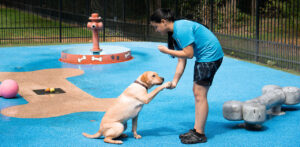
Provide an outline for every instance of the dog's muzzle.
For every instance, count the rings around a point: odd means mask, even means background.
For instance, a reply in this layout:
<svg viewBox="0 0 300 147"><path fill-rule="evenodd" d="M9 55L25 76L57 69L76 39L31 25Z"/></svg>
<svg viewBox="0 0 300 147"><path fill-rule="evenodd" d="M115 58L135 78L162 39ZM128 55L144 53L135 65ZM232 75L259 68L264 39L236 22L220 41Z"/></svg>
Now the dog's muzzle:
<svg viewBox="0 0 300 147"><path fill-rule="evenodd" d="M164 78L162 77L160 77L162 81L159 85L160 85L164 82Z"/></svg>

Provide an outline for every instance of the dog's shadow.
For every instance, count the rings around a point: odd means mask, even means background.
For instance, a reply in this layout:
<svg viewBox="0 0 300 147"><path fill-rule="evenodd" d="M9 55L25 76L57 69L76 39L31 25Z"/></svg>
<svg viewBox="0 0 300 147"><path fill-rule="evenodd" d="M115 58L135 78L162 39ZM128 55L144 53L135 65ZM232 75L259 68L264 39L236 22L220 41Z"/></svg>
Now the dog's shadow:
<svg viewBox="0 0 300 147"><path fill-rule="evenodd" d="M176 132L176 130L171 128L165 127L157 127L159 128L154 128L146 130L143 130L137 131L139 135L140 134L143 138L143 136L163 136L174 135ZM133 137L133 134L131 133L129 133L125 132L127 133L129 137Z"/></svg>
<svg viewBox="0 0 300 147"><path fill-rule="evenodd" d="M159 128L154 128L146 130L141 130L137 132L142 136L160 136L177 135L182 134L187 132L188 130L189 129L185 130L179 129L167 127L157 127ZM230 130L230 127L223 127L227 125L227 123L217 122L208 121L207 124L206 129L207 127L206 132L211 132L207 134L206 133L207 137L212 138L216 135L218 135L232 130L232 127ZM194 122L181 122L178 124L187 128L193 128ZM128 134L127 132L128 136L133 136L132 133Z"/></svg>

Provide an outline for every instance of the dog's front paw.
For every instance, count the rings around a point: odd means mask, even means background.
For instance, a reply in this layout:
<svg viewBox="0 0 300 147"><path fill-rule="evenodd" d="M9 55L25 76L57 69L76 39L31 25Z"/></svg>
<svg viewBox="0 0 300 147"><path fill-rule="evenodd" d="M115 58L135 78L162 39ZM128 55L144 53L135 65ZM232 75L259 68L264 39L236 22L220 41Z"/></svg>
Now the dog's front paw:
<svg viewBox="0 0 300 147"><path fill-rule="evenodd" d="M139 139L143 137L142 136L137 134L135 134L134 137L135 139Z"/></svg>
<svg viewBox="0 0 300 147"><path fill-rule="evenodd" d="M172 83L171 82L167 82L163 84L164 89L165 88L167 88L171 87Z"/></svg>

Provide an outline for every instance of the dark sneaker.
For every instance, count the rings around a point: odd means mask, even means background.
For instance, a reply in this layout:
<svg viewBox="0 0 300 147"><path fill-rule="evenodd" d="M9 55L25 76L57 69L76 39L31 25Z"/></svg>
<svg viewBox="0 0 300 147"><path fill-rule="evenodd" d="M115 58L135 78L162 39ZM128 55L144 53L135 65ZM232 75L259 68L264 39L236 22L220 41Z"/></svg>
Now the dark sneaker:
<svg viewBox="0 0 300 147"><path fill-rule="evenodd" d="M191 136L191 134L192 134L197 131L195 129L191 129L190 131L189 129L189 132L182 134L179 135L180 140L181 139Z"/></svg>
<svg viewBox="0 0 300 147"><path fill-rule="evenodd" d="M206 138L205 134L201 134L195 131L195 129L191 130L190 131L190 132L183 134L180 136L181 142L184 144L191 144L202 143L207 142L207 138Z"/></svg>

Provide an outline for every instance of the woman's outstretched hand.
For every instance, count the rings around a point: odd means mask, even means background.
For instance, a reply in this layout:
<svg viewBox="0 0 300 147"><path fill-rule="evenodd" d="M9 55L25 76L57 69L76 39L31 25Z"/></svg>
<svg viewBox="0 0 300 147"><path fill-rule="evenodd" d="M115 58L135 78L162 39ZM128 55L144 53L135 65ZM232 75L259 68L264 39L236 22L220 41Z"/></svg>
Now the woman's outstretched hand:
<svg viewBox="0 0 300 147"><path fill-rule="evenodd" d="M168 49L169 50L166 46L160 45L158 47L159 51L163 53L167 53Z"/></svg>
<svg viewBox="0 0 300 147"><path fill-rule="evenodd" d="M177 84L176 82L172 81L170 86L166 88L168 89L172 89L176 88Z"/></svg>
<svg viewBox="0 0 300 147"><path fill-rule="evenodd" d="M168 88L172 86L170 85L173 83L169 82L167 82L162 85L164 88Z"/></svg>

